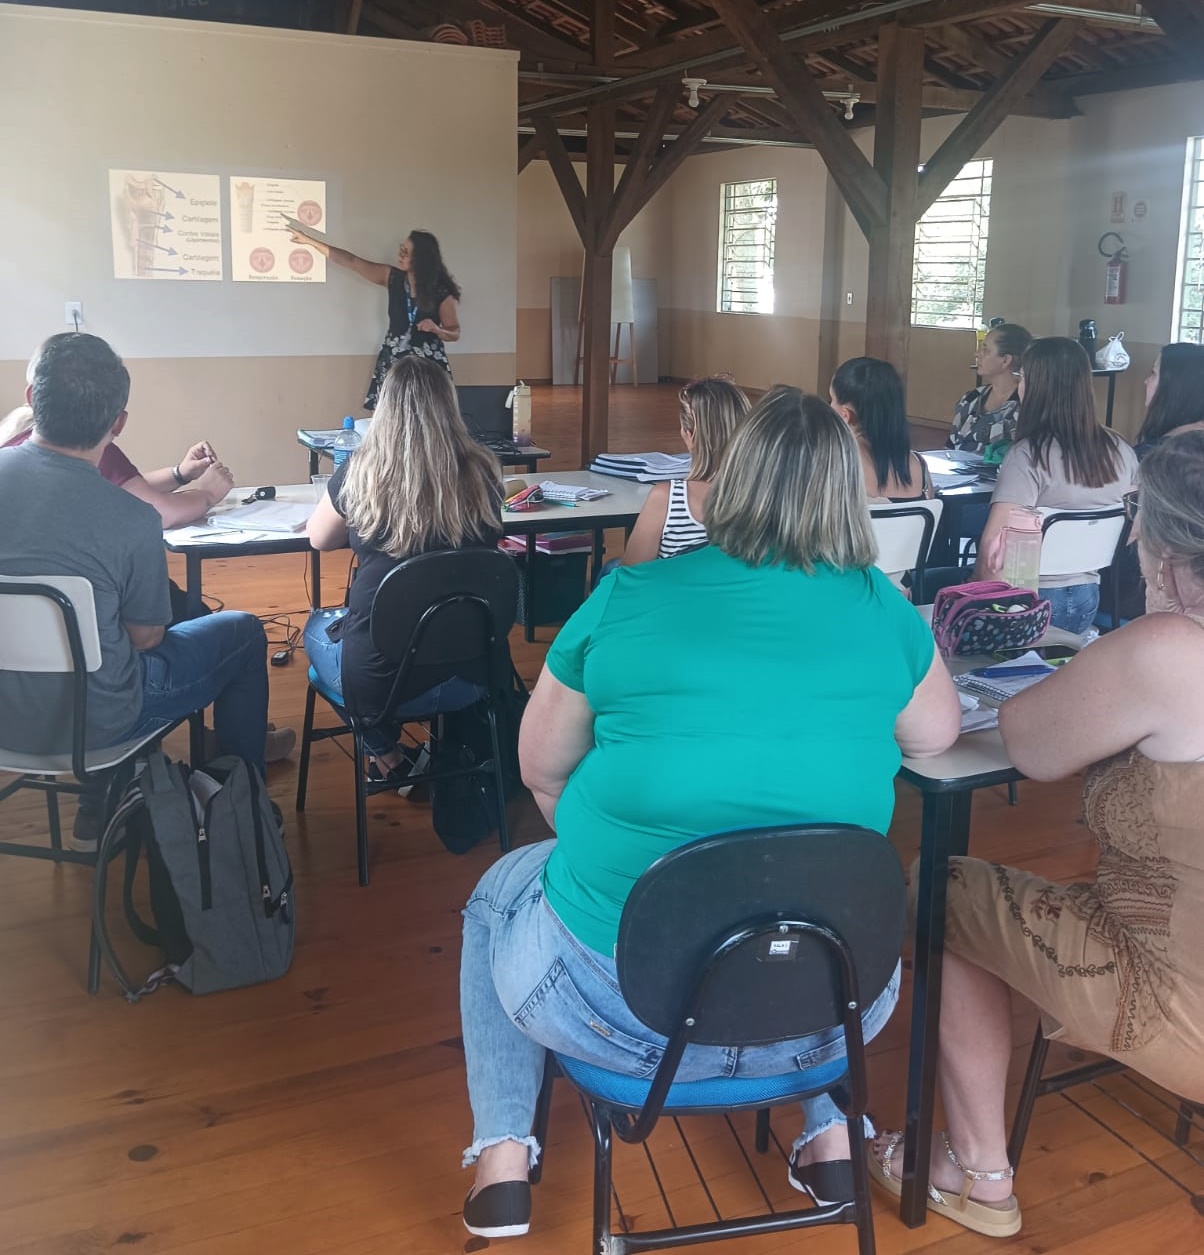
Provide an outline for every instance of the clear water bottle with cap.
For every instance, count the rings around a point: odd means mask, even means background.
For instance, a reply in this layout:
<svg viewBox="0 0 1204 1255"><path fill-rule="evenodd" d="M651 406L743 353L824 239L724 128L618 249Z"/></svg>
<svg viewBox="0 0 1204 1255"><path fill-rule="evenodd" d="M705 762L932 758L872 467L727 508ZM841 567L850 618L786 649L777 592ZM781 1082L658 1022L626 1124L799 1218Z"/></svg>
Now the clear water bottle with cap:
<svg viewBox="0 0 1204 1255"><path fill-rule="evenodd" d="M361 442L361 438L355 427L354 417L348 416L343 419L342 430L333 443L331 448L335 470L343 465L351 454L358 448Z"/></svg>
<svg viewBox="0 0 1204 1255"><path fill-rule="evenodd" d="M1025 588L1037 592L1039 587L1042 535L1042 517L1037 511L1022 507L1012 507L1002 535L1003 564L1000 575L1003 580L1017 588Z"/></svg>
<svg viewBox="0 0 1204 1255"><path fill-rule="evenodd" d="M531 428L532 398L531 386L519 379L511 394L513 406L513 439L517 446L530 446L532 442Z"/></svg>

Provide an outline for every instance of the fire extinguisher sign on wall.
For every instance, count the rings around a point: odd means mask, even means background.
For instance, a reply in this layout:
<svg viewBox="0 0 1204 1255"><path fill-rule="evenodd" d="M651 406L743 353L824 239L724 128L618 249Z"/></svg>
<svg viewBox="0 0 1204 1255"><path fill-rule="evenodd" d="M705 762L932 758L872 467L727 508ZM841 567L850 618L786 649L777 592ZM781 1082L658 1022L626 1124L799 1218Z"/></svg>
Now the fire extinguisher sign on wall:
<svg viewBox="0 0 1204 1255"><path fill-rule="evenodd" d="M1101 255L1108 258L1106 269L1105 293L1104 302L1110 305L1124 304L1126 297L1127 271L1128 254L1123 238L1118 233L1110 232L1100 237L1097 247Z"/></svg>

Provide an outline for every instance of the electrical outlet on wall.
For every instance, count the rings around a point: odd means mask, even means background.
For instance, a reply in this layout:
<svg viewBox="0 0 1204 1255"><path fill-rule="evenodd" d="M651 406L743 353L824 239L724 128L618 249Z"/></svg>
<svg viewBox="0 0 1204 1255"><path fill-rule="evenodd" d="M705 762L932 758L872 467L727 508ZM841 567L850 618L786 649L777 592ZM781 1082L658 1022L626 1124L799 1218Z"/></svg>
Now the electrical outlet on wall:
<svg viewBox="0 0 1204 1255"><path fill-rule="evenodd" d="M854 302L854 293L851 291L846 291L846 306L852 306Z"/></svg>
<svg viewBox="0 0 1204 1255"><path fill-rule="evenodd" d="M83 322L82 301L67 301L65 304L65 324L77 330L82 328Z"/></svg>

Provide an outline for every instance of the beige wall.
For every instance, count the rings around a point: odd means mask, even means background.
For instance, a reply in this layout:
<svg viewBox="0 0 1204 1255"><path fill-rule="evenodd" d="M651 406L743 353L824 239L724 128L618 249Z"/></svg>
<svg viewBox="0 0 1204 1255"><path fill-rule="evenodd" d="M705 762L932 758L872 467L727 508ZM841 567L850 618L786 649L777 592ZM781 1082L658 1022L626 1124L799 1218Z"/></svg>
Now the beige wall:
<svg viewBox="0 0 1204 1255"><path fill-rule="evenodd" d="M980 150L995 161L984 314L1022 322L1038 335L1076 335L1079 318L1096 317L1102 336L1124 329L1134 365L1116 381L1116 427L1131 435L1142 421L1142 379L1159 346L1170 338L1186 138L1204 128L1204 84L1197 83L1084 99L1081 118L1059 121L1013 117ZM868 249L816 154L803 151L764 147L691 158L663 192L672 226L671 274L660 286L670 296L660 315L670 346L661 371L680 377L733 368L741 381L758 388L779 380L824 392L833 364L863 351ZM769 176L779 179L777 309L772 317L715 313L720 183ZM954 400L973 382L971 333L915 327L912 336L908 391L910 414L939 423L947 422ZM1119 308L1103 305L1104 260L1096 251L1097 238L1111 228L1123 232L1131 254L1128 302ZM959 119L945 118L924 123L923 154L930 155ZM1115 227L1109 221L1112 192L1127 194L1128 221ZM1148 205L1145 217L1134 221L1131 207L1141 199ZM1097 403L1102 417L1106 384L1097 380ZM868 153L873 136L863 134L858 141Z"/></svg>
<svg viewBox="0 0 1204 1255"><path fill-rule="evenodd" d="M530 163L518 179L518 199L517 368L518 376L528 380L550 380L552 375L550 290L552 278L580 276L584 255L581 243L549 165L543 160ZM666 190L656 196L619 237L618 245L631 248L633 278L658 280L658 303L663 310L667 304L668 267L663 264L672 232ZM667 344L665 324L658 322L660 369L664 375ZM584 177L584 167L578 164L579 177ZM616 169L616 181L622 167Z"/></svg>
<svg viewBox="0 0 1204 1255"><path fill-rule="evenodd" d="M18 400L25 360L45 336L64 329L64 301L82 300L87 329L108 339L130 364L133 380L131 423L122 445L138 463L174 462L190 439L208 434L244 481L277 481L298 425L328 425L359 408L385 322L385 293L349 272L331 266L326 283L301 286L236 283L218 282L119 280L113 277L107 172L111 167L325 179L331 237L365 256L386 260L410 227L431 227L464 290L462 339L451 351L459 382L498 382L514 379L516 254L514 131L517 55L509 52L0 5L0 379L0 411ZM438 102L438 120L426 125L419 102Z"/></svg>

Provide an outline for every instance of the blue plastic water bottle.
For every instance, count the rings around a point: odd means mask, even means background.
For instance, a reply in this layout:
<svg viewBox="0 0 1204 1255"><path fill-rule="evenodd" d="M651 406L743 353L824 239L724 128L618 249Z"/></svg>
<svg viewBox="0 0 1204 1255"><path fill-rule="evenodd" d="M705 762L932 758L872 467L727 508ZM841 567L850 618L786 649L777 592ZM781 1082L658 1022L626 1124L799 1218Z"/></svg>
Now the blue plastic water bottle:
<svg viewBox="0 0 1204 1255"><path fill-rule="evenodd" d="M358 448L361 442L361 438L355 427L354 417L348 416L343 419L343 429L333 443L332 448L333 463L336 469L345 463L352 452Z"/></svg>

